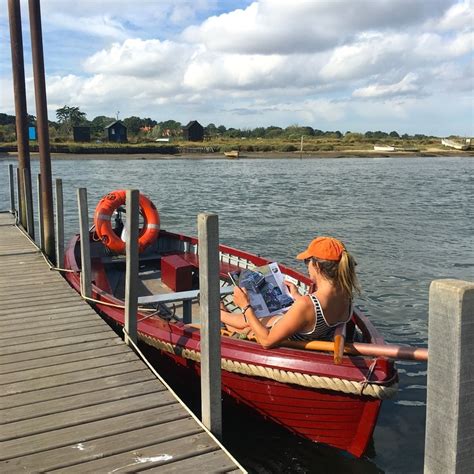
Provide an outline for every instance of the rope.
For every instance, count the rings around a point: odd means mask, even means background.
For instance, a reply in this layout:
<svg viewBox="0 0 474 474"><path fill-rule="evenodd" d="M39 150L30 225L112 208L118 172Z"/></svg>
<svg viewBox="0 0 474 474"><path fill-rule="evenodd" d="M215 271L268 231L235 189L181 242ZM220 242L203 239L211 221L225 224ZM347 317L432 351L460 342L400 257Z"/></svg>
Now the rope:
<svg viewBox="0 0 474 474"><path fill-rule="evenodd" d="M250 376L256 376L266 378L287 384L293 384L316 389L329 390L358 396L362 395L378 399L387 399L393 397L398 389L398 384L396 381L396 376L382 385L378 382L366 380L360 381L353 381L339 378L319 376L315 375L289 371L240 362L227 359L221 359L221 368L229 372L239 373ZM200 363L201 357L200 352L180 347L147 335L143 333L138 333L139 338L156 348L194 361Z"/></svg>
<svg viewBox="0 0 474 474"><path fill-rule="evenodd" d="M215 442L228 456L242 472L247 472L232 455L222 444L216 437L186 405L171 387L155 369L140 350L128 333L124 327L122 332L126 335L127 344L131 345L135 351L155 376L166 388L184 409L196 422Z"/></svg>
<svg viewBox="0 0 474 474"><path fill-rule="evenodd" d="M74 273L75 271L71 269L68 269L57 267L56 268L48 258L46 254L44 254L42 250L21 225L18 221L14 224L33 245L41 255L47 264L49 268L49 270L54 271Z"/></svg>

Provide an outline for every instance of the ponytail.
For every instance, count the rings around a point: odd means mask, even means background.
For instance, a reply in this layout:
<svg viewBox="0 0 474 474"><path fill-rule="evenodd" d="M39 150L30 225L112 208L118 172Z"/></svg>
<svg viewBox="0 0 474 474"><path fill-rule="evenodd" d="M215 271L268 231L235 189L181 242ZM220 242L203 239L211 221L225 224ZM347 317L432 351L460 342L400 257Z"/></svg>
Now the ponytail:
<svg viewBox="0 0 474 474"><path fill-rule="evenodd" d="M342 253L340 261L338 263L337 280L337 284L352 298L354 292L360 293L360 288L355 270L355 267L357 264L354 258L345 250Z"/></svg>
<svg viewBox="0 0 474 474"><path fill-rule="evenodd" d="M336 261L325 260L313 257L312 258L313 262L317 264L320 270L324 276L332 281L336 285L343 289L344 292L352 299L354 292L355 292L360 294L360 289L355 270L357 264L354 258L344 249L338 262Z"/></svg>

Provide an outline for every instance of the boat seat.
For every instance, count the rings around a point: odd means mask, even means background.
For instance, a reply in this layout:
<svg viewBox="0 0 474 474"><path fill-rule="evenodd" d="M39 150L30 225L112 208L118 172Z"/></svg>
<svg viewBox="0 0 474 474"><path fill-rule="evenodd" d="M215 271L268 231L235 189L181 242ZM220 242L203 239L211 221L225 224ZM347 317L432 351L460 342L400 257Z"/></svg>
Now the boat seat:
<svg viewBox="0 0 474 474"><path fill-rule="evenodd" d="M175 292L145 296L138 297L138 303L141 304L164 303L171 303L179 301L187 301L197 299L199 296L200 290L188 290L190 291ZM233 293L234 286L229 286L220 287L220 295L225 296Z"/></svg>
<svg viewBox="0 0 474 474"><path fill-rule="evenodd" d="M183 323L187 324L192 322L192 301L200 297L199 296L200 290L188 290L190 291L175 292L163 294L159 294L147 296L138 297L138 304L163 304L181 301L183 302ZM220 296L226 296L233 293L234 286L226 286L220 287Z"/></svg>

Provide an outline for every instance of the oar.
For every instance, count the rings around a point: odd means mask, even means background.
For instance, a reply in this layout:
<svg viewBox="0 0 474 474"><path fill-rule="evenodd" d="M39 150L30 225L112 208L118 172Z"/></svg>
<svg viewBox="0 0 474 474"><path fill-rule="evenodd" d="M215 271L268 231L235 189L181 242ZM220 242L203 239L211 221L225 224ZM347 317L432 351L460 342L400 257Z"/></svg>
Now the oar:
<svg viewBox="0 0 474 474"><path fill-rule="evenodd" d="M392 359L426 361L428 360L428 349L409 346L403 346L388 344L374 344L356 342L352 343L346 343L344 346L344 354L377 357L384 357ZM328 341L286 341L281 345L294 348L318 351L335 352L335 343Z"/></svg>

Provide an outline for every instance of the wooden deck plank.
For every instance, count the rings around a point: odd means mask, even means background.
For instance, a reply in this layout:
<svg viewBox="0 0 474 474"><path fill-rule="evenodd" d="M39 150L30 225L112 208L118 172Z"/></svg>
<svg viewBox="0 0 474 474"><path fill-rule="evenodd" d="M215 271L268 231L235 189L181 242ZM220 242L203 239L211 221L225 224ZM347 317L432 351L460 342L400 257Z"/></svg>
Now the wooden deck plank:
<svg viewBox="0 0 474 474"><path fill-rule="evenodd" d="M45 307L40 309L25 311L18 309L12 311L7 314L0 317L0 324L7 323L10 319L23 323L29 321L40 321L44 319L53 318L73 318L76 313L86 313L91 316L91 308L86 304L67 308L68 310L64 312L64 308L55 308Z"/></svg>
<svg viewBox="0 0 474 474"><path fill-rule="evenodd" d="M27 362L33 367L36 360L42 361L40 359L56 356L60 356L68 354L79 353L86 351L109 347L123 346L123 342L120 338L116 337L105 340L100 340L74 344L74 345L59 346L35 351L28 351L21 353L17 353L10 355L5 355L0 358L0 373L4 364L7 365L16 362L20 363Z"/></svg>
<svg viewBox="0 0 474 474"><path fill-rule="evenodd" d="M151 380L156 380L147 369L139 365L133 370L113 375L107 375L101 378L102 382L99 386L97 379L90 379L47 388L37 391L18 393L2 397L1 404L2 409L7 409L44 402L45 401L58 400L65 397L90 393L101 390L105 387L118 387L129 384L139 384Z"/></svg>
<svg viewBox="0 0 474 474"><path fill-rule="evenodd" d="M39 373L39 369L44 369L50 367L62 366L73 362L80 363L90 359L95 359L103 357L113 357L118 354L122 354L129 353L128 348L123 345L117 345L104 347L101 345L100 347L93 349L48 357L31 359L21 362L16 361L9 364L0 364L0 374L4 375L16 373L26 373L33 370Z"/></svg>
<svg viewBox="0 0 474 474"><path fill-rule="evenodd" d="M92 460L125 452L137 450L160 441L163 442L195 434L201 431L190 417L181 419L160 424L158 428L154 425L121 433L107 437L92 440L51 450L41 452L5 461L0 463L0 470L6 472L33 471L40 465L46 472L55 469L62 469Z"/></svg>
<svg viewBox="0 0 474 474"><path fill-rule="evenodd" d="M96 326L78 329L71 330L65 329L67 330L58 331L53 334L40 334L29 336L19 337L14 340L4 341L2 345L5 349L12 345L14 346L31 343L32 344L39 342L47 342L50 340L58 340L62 338L74 337L91 334L103 332L108 330L109 328L105 326L105 323Z"/></svg>
<svg viewBox="0 0 474 474"><path fill-rule="evenodd" d="M119 387L107 387L92 392L69 396L54 400L49 400L0 411L0 419L1 423L7 423L18 422L34 418L47 416L90 406L96 406L105 403L133 397L150 393L157 393L166 390L163 385L156 384L156 380L151 380L135 384L123 385Z"/></svg>
<svg viewBox="0 0 474 474"><path fill-rule="evenodd" d="M31 380L35 385L45 378L81 371L88 370L92 368L106 367L114 364L139 360L133 352L126 351L112 356L107 355L90 359L69 362L57 365L35 368L28 370L24 370L3 375L0 381L0 385L20 383Z"/></svg>
<svg viewBox="0 0 474 474"><path fill-rule="evenodd" d="M19 329L31 327L32 324L39 325L55 324L56 322L59 324L71 321L79 321L91 318L90 317L90 310L87 308L73 308L66 314L63 312L46 312L42 314L25 317L21 317L20 315L14 316L8 319L4 319L0 320L0 331L4 331L11 327L14 327Z"/></svg>
<svg viewBox="0 0 474 474"><path fill-rule="evenodd" d="M6 460L47 450L74 445L106 436L111 436L120 433L126 433L131 430L152 426L157 426L157 433L159 429L158 424L185 418L182 407L176 403L171 405L143 410L135 413L128 413L111 418L57 430L7 441L0 442L0 460Z"/></svg>
<svg viewBox="0 0 474 474"><path fill-rule="evenodd" d="M198 458L194 456L214 451L218 449L216 443L204 433L201 432L175 440L167 441L147 446L135 451L107 457L68 467L67 469L62 469L52 472L69 472L86 473L109 472L113 469L117 472L137 472L153 466L162 466L175 461L192 456L194 457L194 466L201 472Z"/></svg>
<svg viewBox="0 0 474 474"><path fill-rule="evenodd" d="M207 474L216 473L216 474L242 472L236 468L235 464L230 461L230 459L221 452L216 450L201 455L197 458L193 456L177 460L164 465L160 465L158 464L151 468L144 471L148 473L171 474L173 473L186 474L196 474L197 465L199 471Z"/></svg>
<svg viewBox="0 0 474 474"><path fill-rule="evenodd" d="M112 401L107 401L99 405L88 406L76 409L72 407L68 411L66 416L63 412L49 415L42 416L21 421L8 423L2 426L0 434L0 441L6 441L43 433L111 418L125 414L139 412L143 410L148 409L166 406L177 403L175 398L167 391L153 391L153 393L146 393L130 397L126 399L120 399Z"/></svg>
<svg viewBox="0 0 474 474"><path fill-rule="evenodd" d="M42 334L52 334L66 330L71 330L97 326L103 327L104 323L105 322L95 319L88 318L81 321L74 320L66 322L62 324L46 324L36 325L32 321L33 327L26 329L20 329L8 331L3 330L0 334L0 341L5 339L28 336L36 336Z"/></svg>
<svg viewBox="0 0 474 474"><path fill-rule="evenodd" d="M117 336L109 331L105 329L100 332L75 336L65 337L34 342L35 343L28 343L13 345L6 347L0 345L0 356L32 351L73 344L108 339L117 338Z"/></svg>
<svg viewBox="0 0 474 474"><path fill-rule="evenodd" d="M13 225L13 218L8 214L0 214L0 422L0 472L50 472L56 469L72 472L118 472L123 462L155 449L165 449L172 453L170 461L192 459L196 468L203 453L217 453L233 470L237 466L215 440L193 419L172 394L151 373L137 356L56 271L51 271L46 261L32 242ZM131 471L156 466L156 457L153 463L138 461Z"/></svg>
<svg viewBox="0 0 474 474"><path fill-rule="evenodd" d="M31 381L23 381L4 385L0 385L0 396L10 395L43 389L58 386L65 385L79 381L90 380L96 380L98 384L100 380L103 376L138 370L142 365L141 361L130 361L117 364L111 364L107 366L78 371L60 375L41 378L36 380L34 387Z"/></svg>

